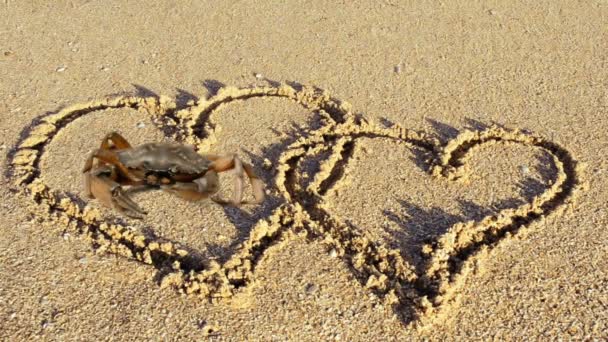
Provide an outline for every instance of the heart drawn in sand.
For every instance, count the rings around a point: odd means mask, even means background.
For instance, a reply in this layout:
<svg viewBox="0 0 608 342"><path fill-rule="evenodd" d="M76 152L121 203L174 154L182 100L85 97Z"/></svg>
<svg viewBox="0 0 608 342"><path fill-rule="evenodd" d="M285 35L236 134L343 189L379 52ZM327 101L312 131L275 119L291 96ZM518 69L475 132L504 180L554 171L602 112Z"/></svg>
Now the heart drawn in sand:
<svg viewBox="0 0 608 342"><path fill-rule="evenodd" d="M296 234L305 234L311 239L321 239L342 256L362 284L391 304L405 323L420 322L436 317L450 304L456 301L459 288L465 285L466 278L497 244L516 235L548 215L568 207L577 191L582 188L581 175L582 169L567 150L554 142L522 132L495 127L480 131L466 131L444 144L432 135L416 132L396 126L388 128L371 123L353 114L348 105L315 88L282 85L275 87L236 88L224 87L213 97L179 108L168 98L125 96L74 105L38 119L23 132L21 140L9 158L11 167L9 175L13 182L49 213L48 217L69 229L86 236L96 248L155 266L162 274L161 286L172 286L186 293L212 298L225 298L245 289L254 280L256 265L264 259L269 248L282 245ZM279 97L298 103L318 116L320 124L293 137L281 146L281 153L273 163L277 167L272 186L283 200L252 227L248 238L238 246L232 255L223 263L193 256L185 246L161 237L152 236L130 229L120 220L104 219L100 212L72 194L49 188L41 178L40 161L47 147L59 131L75 120L91 113L116 108L131 108L146 113L175 140L193 145L200 151L207 151L217 140L214 110L232 101L261 97ZM345 170L360 141L364 139L388 139L405 146L425 151L431 157L427 162L429 176L455 181L466 179L470 173L467 162L477 149L492 144L512 144L539 148L549 155L556 172L550 186L528 202L487 216L479 220L454 224L422 248L422 266L416 267L404 259L401 253L371 238L366 230L355 228L335 212L327 194L343 181Z"/></svg>

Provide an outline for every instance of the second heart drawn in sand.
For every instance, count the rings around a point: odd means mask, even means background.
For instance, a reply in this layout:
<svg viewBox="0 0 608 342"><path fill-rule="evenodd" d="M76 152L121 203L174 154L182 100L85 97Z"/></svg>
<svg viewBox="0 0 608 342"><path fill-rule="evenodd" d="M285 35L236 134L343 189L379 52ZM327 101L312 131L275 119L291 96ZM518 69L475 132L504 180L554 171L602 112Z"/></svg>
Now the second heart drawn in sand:
<svg viewBox="0 0 608 342"><path fill-rule="evenodd" d="M561 211L573 202L576 192L584 187L581 178L582 168L566 149L556 143L524 132L493 127L480 131L466 131L444 143L432 135L415 132L396 125L389 128L372 123L352 113L348 104L337 100L317 88L282 85L270 87L238 88L224 87L214 96L178 109L174 101L163 97L123 96L71 106L53 114L41 117L23 132L21 140L11 155L9 176L17 187L23 190L48 213L48 217L87 237L96 248L155 266L161 273L161 286L172 286L186 293L212 298L226 298L244 290L255 280L255 267L267 256L269 248L282 245L296 234L305 234L311 239L320 239L345 260L363 285L386 300L405 323L418 322L437 318L444 309L454 302L467 277L499 242L512 238L552 213ZM223 263L194 256L186 246L161 237L151 236L129 228L123 221L104 219L99 210L91 207L72 194L52 189L42 180L40 166L42 156L57 132L79 118L91 113L116 108L130 108L147 113L175 140L193 145L200 151L206 151L217 142L217 129L214 118L216 110L229 102L261 97L277 97L295 101L317 115L318 124L279 145L280 153L272 162L277 170L271 185L282 199L251 228L248 239L238 245L234 253ZM399 252L374 239L363 229L355 227L335 212L328 193L339 187L344 178L345 170L362 139L386 139L402 145L424 151L429 158L425 163L431 176L457 182L471 175L467 162L477 150L492 144L520 145L541 149L548 155L555 171L550 186L527 202L486 216L478 220L455 223L421 248L421 265L412 265Z"/></svg>

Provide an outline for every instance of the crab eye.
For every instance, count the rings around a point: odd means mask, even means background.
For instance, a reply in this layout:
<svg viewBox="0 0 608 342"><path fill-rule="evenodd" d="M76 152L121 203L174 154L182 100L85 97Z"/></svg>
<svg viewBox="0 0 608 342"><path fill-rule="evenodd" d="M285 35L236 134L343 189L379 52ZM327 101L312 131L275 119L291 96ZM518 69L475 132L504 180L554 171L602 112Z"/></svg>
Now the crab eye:
<svg viewBox="0 0 608 342"><path fill-rule="evenodd" d="M177 171L179 171L177 166L176 165L172 165L169 169L169 172L175 174L179 172Z"/></svg>

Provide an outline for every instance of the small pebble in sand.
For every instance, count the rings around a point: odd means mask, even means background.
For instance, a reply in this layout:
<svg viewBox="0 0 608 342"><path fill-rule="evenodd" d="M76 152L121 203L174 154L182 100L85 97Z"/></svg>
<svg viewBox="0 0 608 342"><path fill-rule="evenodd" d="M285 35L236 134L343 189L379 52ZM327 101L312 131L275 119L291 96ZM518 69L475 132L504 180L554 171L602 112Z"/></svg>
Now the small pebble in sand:
<svg viewBox="0 0 608 342"><path fill-rule="evenodd" d="M56 71L57 72L63 72L65 71L67 67L65 66L61 66L57 68Z"/></svg>
<svg viewBox="0 0 608 342"><path fill-rule="evenodd" d="M71 51L73 52L77 52L80 50L75 46L75 42L71 41L69 41L67 45L70 47L71 47Z"/></svg>
<svg viewBox="0 0 608 342"><path fill-rule="evenodd" d="M207 327L207 321L203 319L197 319L195 323L196 325L199 329L203 329L206 325Z"/></svg>
<svg viewBox="0 0 608 342"><path fill-rule="evenodd" d="M82 257L78 260L79 262L79 263L84 265L88 263L88 261L86 257Z"/></svg>
<svg viewBox="0 0 608 342"><path fill-rule="evenodd" d="M255 75L254 75L256 79L260 79L263 78L263 75L259 73L255 73Z"/></svg>
<svg viewBox="0 0 608 342"><path fill-rule="evenodd" d="M529 174L530 171L528 166L524 165L520 166L520 171L524 174Z"/></svg>
<svg viewBox="0 0 608 342"><path fill-rule="evenodd" d="M396 74L400 74L402 71L402 69L401 64L399 64L394 67L394 71Z"/></svg>
<svg viewBox="0 0 608 342"><path fill-rule="evenodd" d="M106 66L102 66L98 69L101 71L105 71L104 72L109 70L110 69Z"/></svg>
<svg viewBox="0 0 608 342"><path fill-rule="evenodd" d="M272 169L273 165L271 161L267 158L266 157L263 161L263 167L266 169L270 169L268 170Z"/></svg>
<svg viewBox="0 0 608 342"><path fill-rule="evenodd" d="M334 249L332 248L329 252L329 256L333 258L336 258L337 257L337 253L336 249Z"/></svg>
<svg viewBox="0 0 608 342"><path fill-rule="evenodd" d="M140 129L145 127L146 126L145 123L141 122L140 122L138 123L137 124L137 128L141 128Z"/></svg>
<svg viewBox="0 0 608 342"><path fill-rule="evenodd" d="M315 284L310 283L305 286L305 292L308 294L313 294L318 291L318 286Z"/></svg>

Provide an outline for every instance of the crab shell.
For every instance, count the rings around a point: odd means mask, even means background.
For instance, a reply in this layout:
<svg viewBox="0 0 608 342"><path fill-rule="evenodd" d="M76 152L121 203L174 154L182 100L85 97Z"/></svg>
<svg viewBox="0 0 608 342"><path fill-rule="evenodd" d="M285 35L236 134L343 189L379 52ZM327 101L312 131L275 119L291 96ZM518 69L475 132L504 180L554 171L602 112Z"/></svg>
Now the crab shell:
<svg viewBox="0 0 608 342"><path fill-rule="evenodd" d="M148 143L133 148L117 151L117 155L120 162L129 169L134 171L147 180L149 184L154 185L161 183L165 184L176 181L190 181L204 175L209 169L211 162L196 152L193 147L168 143Z"/></svg>

